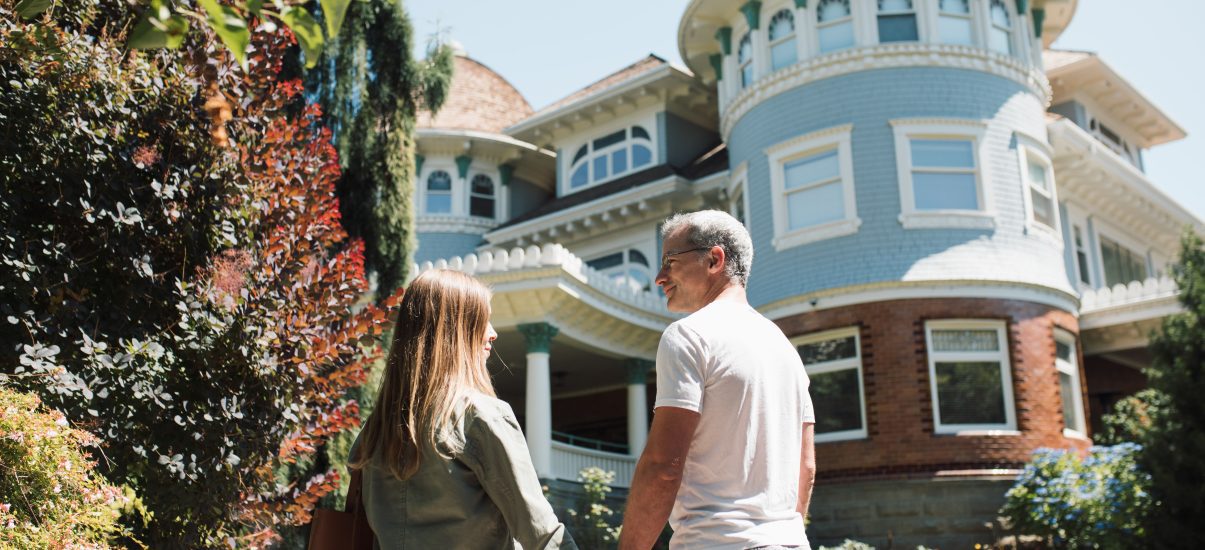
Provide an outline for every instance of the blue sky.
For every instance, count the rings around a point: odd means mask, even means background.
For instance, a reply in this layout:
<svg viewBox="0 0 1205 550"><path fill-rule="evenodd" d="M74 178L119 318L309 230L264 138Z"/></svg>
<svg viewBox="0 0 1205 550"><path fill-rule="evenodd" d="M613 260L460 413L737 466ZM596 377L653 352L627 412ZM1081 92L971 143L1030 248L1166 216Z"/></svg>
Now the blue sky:
<svg viewBox="0 0 1205 550"><path fill-rule="evenodd" d="M405 0L420 42L437 32L461 43L469 55L505 77L538 109L652 52L681 65L677 44L677 28L686 0L608 0L600 3L581 0ZM1205 110L1202 92L1205 87L1205 34L1198 28L1205 17L1205 3L1198 0L1081 0L1071 25L1054 46L1058 48L1094 51L1188 133L1188 138L1148 150L1145 159L1148 176L1161 188L1198 217L1205 220Z"/></svg>

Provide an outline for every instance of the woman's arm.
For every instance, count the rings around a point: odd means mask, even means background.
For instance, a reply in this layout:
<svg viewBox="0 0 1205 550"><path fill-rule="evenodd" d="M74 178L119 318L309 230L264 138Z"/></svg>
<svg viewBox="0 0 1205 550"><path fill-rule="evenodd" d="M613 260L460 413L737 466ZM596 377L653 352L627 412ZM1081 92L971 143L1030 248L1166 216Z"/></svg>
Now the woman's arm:
<svg viewBox="0 0 1205 550"><path fill-rule="evenodd" d="M465 454L470 460L466 461L477 475L486 493L500 510L512 535L525 550L563 549L577 550L577 546L563 524L558 520L543 493L522 432L508 407L503 411L478 410L476 416L466 428L466 441Z"/></svg>

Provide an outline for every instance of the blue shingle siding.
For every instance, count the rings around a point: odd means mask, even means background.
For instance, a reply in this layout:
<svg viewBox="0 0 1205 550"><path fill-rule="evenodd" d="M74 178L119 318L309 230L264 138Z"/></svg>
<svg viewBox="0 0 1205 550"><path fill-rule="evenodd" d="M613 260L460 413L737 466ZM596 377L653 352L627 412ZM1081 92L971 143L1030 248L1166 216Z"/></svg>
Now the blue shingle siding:
<svg viewBox="0 0 1205 550"><path fill-rule="evenodd" d="M514 178L509 185L509 214L506 219L513 219L529 212L553 198L548 192L527 181Z"/></svg>
<svg viewBox="0 0 1205 550"><path fill-rule="evenodd" d="M671 113L659 113L658 117L659 123L664 115L666 122L662 141L668 145L668 156L664 157L669 164L679 168L686 166L720 143L720 138L718 133L701 127L683 118Z"/></svg>
<svg viewBox="0 0 1205 550"><path fill-rule="evenodd" d="M729 135L730 167L748 161L750 223L757 256L748 293L754 306L813 291L880 282L967 279L1031 283L1070 292L1058 236L1026 234L1024 198L1014 131L1021 131L1045 141L1044 109L1039 98L1011 80L969 70L919 67L866 71L819 81L766 99L741 117ZM996 230L938 229L904 229L898 219L901 212L892 119L924 117L987 120L985 171L996 216ZM763 149L798 136L845 124L854 124L851 139L857 214L863 222L857 234L815 242L777 252L773 248L773 212L768 162Z"/></svg>
<svg viewBox="0 0 1205 550"><path fill-rule="evenodd" d="M484 241L481 235L459 233L425 232L418 235L419 244L413 260L418 263L450 258L454 256L463 256L470 253L475 252L477 246Z"/></svg>

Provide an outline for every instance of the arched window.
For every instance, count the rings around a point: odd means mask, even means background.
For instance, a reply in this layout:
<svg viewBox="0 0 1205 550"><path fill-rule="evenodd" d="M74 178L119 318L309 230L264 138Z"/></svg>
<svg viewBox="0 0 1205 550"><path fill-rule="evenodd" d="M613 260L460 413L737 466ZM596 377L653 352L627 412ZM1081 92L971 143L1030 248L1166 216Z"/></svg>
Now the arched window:
<svg viewBox="0 0 1205 550"><path fill-rule="evenodd" d="M991 0L990 7L990 18L989 47L998 52L1011 55L1013 53L1011 35L1012 30L1011 19L1007 8L1005 4L1002 0Z"/></svg>
<svg viewBox="0 0 1205 550"><path fill-rule="evenodd" d="M972 31L973 21L969 0L939 0L939 13L938 20L939 38L941 42L950 44L973 45L973 39Z"/></svg>
<svg viewBox="0 0 1205 550"><path fill-rule="evenodd" d="M612 280L622 285L626 285L637 291L651 291L653 282L652 271L646 256L640 251L636 249L627 249L629 250L611 253L585 262L589 266L607 276Z"/></svg>
<svg viewBox="0 0 1205 550"><path fill-rule="evenodd" d="M570 189L575 189L644 167L653 161L651 136L646 129L640 126L633 126L598 138L584 145L575 153L571 166L569 185Z"/></svg>
<svg viewBox="0 0 1205 550"><path fill-rule="evenodd" d="M916 14L912 0L878 0L878 21L879 43L907 41L917 41L919 37L917 27Z"/></svg>
<svg viewBox="0 0 1205 550"><path fill-rule="evenodd" d="M452 178L446 171L438 170L431 173L427 179L425 212L429 214L447 214L451 213L452 207Z"/></svg>
<svg viewBox="0 0 1205 550"><path fill-rule="evenodd" d="M774 14L769 25L769 34L772 70L776 71L793 64L797 61L797 53L795 37L794 13L789 9L783 9Z"/></svg>
<svg viewBox="0 0 1205 550"><path fill-rule="evenodd" d="M741 78L741 87L744 88L751 84L753 79L753 67L752 60L753 56L752 37L752 32L745 34L739 43L738 54L738 61Z"/></svg>
<svg viewBox="0 0 1205 550"><path fill-rule="evenodd" d="M477 174L472 180L470 186L470 215L473 216L494 219L496 215L495 212L495 188L494 183L488 175L482 174Z"/></svg>
<svg viewBox="0 0 1205 550"><path fill-rule="evenodd" d="M821 52L829 52L852 47L854 43L853 19L849 0L821 0L817 6L818 34Z"/></svg>

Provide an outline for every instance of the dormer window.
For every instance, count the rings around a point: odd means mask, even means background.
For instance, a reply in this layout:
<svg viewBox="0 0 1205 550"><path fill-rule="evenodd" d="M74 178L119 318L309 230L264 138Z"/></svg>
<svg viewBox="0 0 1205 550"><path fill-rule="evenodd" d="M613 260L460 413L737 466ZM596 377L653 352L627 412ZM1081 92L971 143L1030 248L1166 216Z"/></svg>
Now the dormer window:
<svg viewBox="0 0 1205 550"><path fill-rule="evenodd" d="M741 87L744 88L751 84L753 79L753 52L751 32L745 34L739 43L738 56L738 61L741 78Z"/></svg>
<svg viewBox="0 0 1205 550"><path fill-rule="evenodd" d="M878 0L878 21L879 43L907 41L917 41L919 37L917 27L916 14L912 0Z"/></svg>
<svg viewBox="0 0 1205 550"><path fill-rule="evenodd" d="M431 173L427 179L426 189L425 212L428 214L450 214L452 210L452 178L448 173L442 170L438 170Z"/></svg>
<svg viewBox="0 0 1205 550"><path fill-rule="evenodd" d="M769 27L769 34L772 70L775 71L794 64L797 60L797 53L795 37L795 26L793 12L789 9L783 9L776 13L771 19Z"/></svg>
<svg viewBox="0 0 1205 550"><path fill-rule="evenodd" d="M1013 53L1011 37L1012 29L1011 17L1005 3L1001 0L990 0L990 16L989 47L1000 53L1009 55Z"/></svg>
<svg viewBox="0 0 1205 550"><path fill-rule="evenodd" d="M940 41L948 44L973 45L972 29L973 25L973 19L969 0L939 0L938 28Z"/></svg>
<svg viewBox="0 0 1205 550"><path fill-rule="evenodd" d="M470 215L472 216L493 219L496 217L495 211L496 197L494 182L488 175L482 174L477 174L472 180L470 184Z"/></svg>
<svg viewBox="0 0 1205 550"><path fill-rule="evenodd" d="M635 126L600 137L580 147L575 154L571 166L570 189L574 190L627 173L651 164L653 158L651 137L647 130L640 126Z"/></svg>
<svg viewBox="0 0 1205 550"><path fill-rule="evenodd" d="M819 45L821 53L840 50L851 47L855 44L852 13L849 0L821 0L817 7L817 14Z"/></svg>

